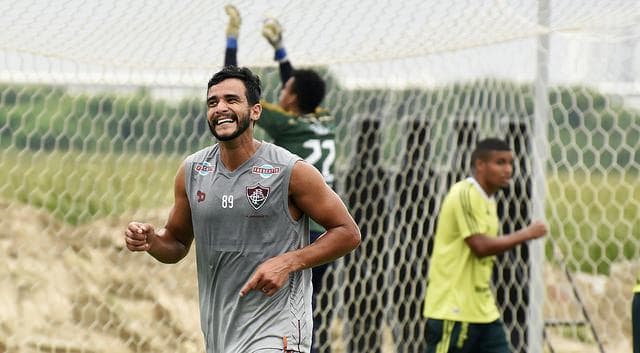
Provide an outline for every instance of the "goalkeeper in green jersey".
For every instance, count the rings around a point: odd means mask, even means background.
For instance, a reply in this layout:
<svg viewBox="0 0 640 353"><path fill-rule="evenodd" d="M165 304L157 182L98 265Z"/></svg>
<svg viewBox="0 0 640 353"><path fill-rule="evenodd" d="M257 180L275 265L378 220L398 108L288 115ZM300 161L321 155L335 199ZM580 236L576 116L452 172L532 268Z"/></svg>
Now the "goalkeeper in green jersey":
<svg viewBox="0 0 640 353"><path fill-rule="evenodd" d="M429 270L423 315L427 318L426 329L427 352L470 353L506 353L510 352L503 325L490 285L495 256L529 240L544 236L547 231L546 225L538 221L509 235L498 236L499 222L494 194L501 188L508 186L513 170L513 157L510 147L502 140L491 138L479 142L471 157L473 176L458 182L452 186L444 200L440 209Z"/></svg>
<svg viewBox="0 0 640 353"><path fill-rule="evenodd" d="M275 50L274 60L278 62L282 86L278 104L261 102L263 109L258 124L276 144L303 158L321 172L327 184L333 187L334 180L335 140L335 121L332 115L319 107L325 95L325 82L314 70L294 69L288 58L283 42L283 29L276 19L269 19L264 22L262 34ZM229 19L226 31L227 41L224 66L237 66L238 39L241 23L241 17L238 10L233 5L226 5L225 10ZM323 306L326 315L328 297L326 293L321 295L322 284L331 285L332 281L329 275L324 279L328 264L313 268L313 308L317 304ZM312 352L318 352L318 343L328 345L329 339L328 322L323 322L323 315L314 314L314 337L319 337L319 342L314 341ZM324 229L311 220L310 225L310 242L314 241L324 234ZM322 352L329 352L328 348Z"/></svg>

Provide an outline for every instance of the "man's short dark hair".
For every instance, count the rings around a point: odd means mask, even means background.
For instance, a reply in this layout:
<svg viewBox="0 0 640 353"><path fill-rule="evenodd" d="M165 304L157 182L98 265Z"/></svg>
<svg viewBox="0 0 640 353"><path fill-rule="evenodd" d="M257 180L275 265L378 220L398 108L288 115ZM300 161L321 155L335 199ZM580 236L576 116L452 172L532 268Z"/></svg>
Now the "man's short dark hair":
<svg viewBox="0 0 640 353"><path fill-rule="evenodd" d="M485 160L489 157L490 153L496 151L511 151L510 147L505 141L498 138L488 138L478 142L471 156L471 166L475 168L475 163L478 159Z"/></svg>
<svg viewBox="0 0 640 353"><path fill-rule="evenodd" d="M315 71L311 70L302 69L300 70L294 70L292 76L294 79L292 90L298 96L298 107L303 114L314 112L324 98L325 94L325 82Z"/></svg>
<svg viewBox="0 0 640 353"><path fill-rule="evenodd" d="M235 78L241 80L244 84L246 91L246 97L249 105L253 105L259 103L261 95L261 83L259 77L251 72L248 68L244 67L228 66L214 74L212 78L208 81L207 92L213 86L227 79Z"/></svg>

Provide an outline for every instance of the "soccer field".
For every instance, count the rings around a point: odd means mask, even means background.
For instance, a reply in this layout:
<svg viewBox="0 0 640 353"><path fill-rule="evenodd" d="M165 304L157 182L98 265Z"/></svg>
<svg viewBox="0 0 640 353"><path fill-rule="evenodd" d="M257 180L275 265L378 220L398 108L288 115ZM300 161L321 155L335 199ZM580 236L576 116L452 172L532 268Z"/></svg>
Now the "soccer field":
<svg viewBox="0 0 640 353"><path fill-rule="evenodd" d="M100 165L114 168L98 168L92 161L97 157L66 153L10 153L5 149L2 160L15 168L0 171L0 179L5 181L2 207L6 212L1 239L8 256L3 259L3 267L10 269L2 279L5 284L5 323L11 322L9 332L33 332L28 337L9 335L2 343L9 347L24 347L41 342L43 346L76 347L92 346L91 342L117 342L123 353L149 346L144 344L137 346L126 342L133 337L142 342L157 340L154 334L167 330L166 337L185 350L201 346L197 316L194 259L190 256L175 268L155 264L148 259L125 253L119 235L128 210L136 209L135 214L161 223L168 211L171 196L156 192L156 185L172 183L172 172L154 175L158 184L126 181L132 177L118 173L117 164L125 169L134 169L146 160L145 168L163 170L157 166L179 164L179 158L153 156L101 156ZM567 222L551 223L551 237L564 234L565 238L553 239L556 244L568 244L566 250L559 246L565 263L573 266L572 273L595 326L605 340L617 326L629 333L629 295L634 273L640 264L624 257L625 253L613 250L604 257L597 252L577 251L576 244L586 245L590 237L579 237L560 227ZM634 178L615 176L573 178L574 182L565 174L547 181L552 194L569 194L576 188L587 190L609 189L608 197L599 200L604 209L640 198L640 187ZM551 251L547 251L545 311L550 319L563 315L567 318L582 319L567 277L557 268L558 260ZM550 329L553 345L577 351L585 349L596 351L597 346L586 328ZM614 222L603 249L616 249L618 245L635 246L626 235L633 229L623 222ZM344 352L350 335L343 333L348 317L337 317L330 326L333 337L330 343L334 352ZM375 331L385 352L394 352L394 336L390 324L383 322ZM561 200L548 198L548 219L558 219L550 210L558 209L563 220L569 216L559 205ZM602 229L603 217L590 216L592 224L582 224L582 229ZM109 210L110 215L87 213L87 204L110 205L96 210ZM29 197L28 190L51 189L48 199ZM34 325L44 316L61 326ZM626 333L620 341L606 341L612 348L629 341ZM37 166L38 173L26 172L19 179L12 171L29 171ZM50 337L68 337L79 330L85 333L60 341ZM130 189L112 193L114 185L125 185ZM83 181L81 175L95 174L93 181ZM40 175L57 175L56 180L43 180ZM632 202L625 208L631 215L636 204ZM151 272L157 279L151 282L146 280ZM192 275L176 277L182 270ZM332 288L332 293L339 296L340 288ZM175 311L175 305L191 309ZM160 210L153 210L156 205L164 205ZM622 218L633 221L627 214ZM583 199L594 197L582 194ZM606 267L606 272L595 271ZM419 315L412 320L421 321Z"/></svg>

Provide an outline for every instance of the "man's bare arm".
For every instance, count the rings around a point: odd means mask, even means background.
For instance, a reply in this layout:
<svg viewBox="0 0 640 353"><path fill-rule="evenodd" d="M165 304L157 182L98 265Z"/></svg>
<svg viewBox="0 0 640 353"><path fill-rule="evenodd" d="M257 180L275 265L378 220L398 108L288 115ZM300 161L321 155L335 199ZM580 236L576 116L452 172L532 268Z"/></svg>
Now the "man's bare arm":
<svg viewBox="0 0 640 353"><path fill-rule="evenodd" d="M186 256L193 240L193 233L190 207L186 192L185 183L185 175L184 166L181 166L176 176L174 183L174 204L171 210L165 227L156 232L154 226L148 223L138 222L130 222L125 232L125 241L128 249L132 251L146 251L160 262L167 263L176 263Z"/></svg>
<svg viewBox="0 0 640 353"><path fill-rule="evenodd" d="M465 241L472 251L477 257L483 257L500 254L512 248L529 240L538 238L544 236L548 230L546 226L542 221L537 221L524 228L507 235L498 237L490 237L483 234L476 234L466 238Z"/></svg>

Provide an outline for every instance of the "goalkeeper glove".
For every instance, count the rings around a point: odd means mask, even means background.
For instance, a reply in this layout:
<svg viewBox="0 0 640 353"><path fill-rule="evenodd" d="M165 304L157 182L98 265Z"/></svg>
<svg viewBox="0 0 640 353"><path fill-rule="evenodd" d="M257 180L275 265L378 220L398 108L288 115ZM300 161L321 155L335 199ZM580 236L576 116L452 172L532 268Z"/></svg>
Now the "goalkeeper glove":
<svg viewBox="0 0 640 353"><path fill-rule="evenodd" d="M275 50L275 55L274 59L277 61L282 62L287 60L287 55L282 43L282 28L280 24L276 19L272 18L267 18L264 22L262 34L267 40Z"/></svg>
<svg viewBox="0 0 640 353"><path fill-rule="evenodd" d="M226 30L227 43L227 47L233 48L237 48L237 40L239 33L241 23L241 19L238 9L232 5L228 4L225 7L225 11L228 16L228 22Z"/></svg>

